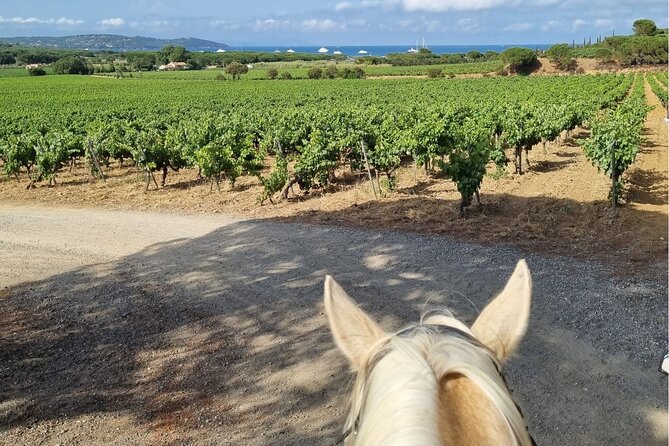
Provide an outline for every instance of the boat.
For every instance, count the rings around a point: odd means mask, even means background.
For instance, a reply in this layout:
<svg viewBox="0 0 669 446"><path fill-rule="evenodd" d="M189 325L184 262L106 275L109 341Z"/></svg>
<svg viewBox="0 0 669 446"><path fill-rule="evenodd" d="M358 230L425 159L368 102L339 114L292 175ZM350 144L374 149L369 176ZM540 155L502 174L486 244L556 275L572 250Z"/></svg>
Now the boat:
<svg viewBox="0 0 669 446"><path fill-rule="evenodd" d="M318 53L325 53L329 52L329 49L325 47L321 47L318 51Z"/></svg>
<svg viewBox="0 0 669 446"><path fill-rule="evenodd" d="M340 50L336 50L332 53L335 55L342 55L342 52Z"/></svg>
<svg viewBox="0 0 669 446"><path fill-rule="evenodd" d="M224 49L219 49L215 52L220 53L224 53L227 51Z"/></svg>
<svg viewBox="0 0 669 446"><path fill-rule="evenodd" d="M415 47L411 47L408 51L407 49L407 53L415 54L420 52L418 48L419 48L418 42L416 40L416 45ZM425 44L425 39L423 38L421 49L427 49L426 42Z"/></svg>
<svg viewBox="0 0 669 446"><path fill-rule="evenodd" d="M274 50L274 53L280 53L282 52L278 49Z"/></svg>
<svg viewBox="0 0 669 446"><path fill-rule="evenodd" d="M291 48L290 48L285 52L288 53L295 53L295 51Z"/></svg>
<svg viewBox="0 0 669 446"><path fill-rule="evenodd" d="M357 53L360 54L368 54L368 51L362 49Z"/></svg>

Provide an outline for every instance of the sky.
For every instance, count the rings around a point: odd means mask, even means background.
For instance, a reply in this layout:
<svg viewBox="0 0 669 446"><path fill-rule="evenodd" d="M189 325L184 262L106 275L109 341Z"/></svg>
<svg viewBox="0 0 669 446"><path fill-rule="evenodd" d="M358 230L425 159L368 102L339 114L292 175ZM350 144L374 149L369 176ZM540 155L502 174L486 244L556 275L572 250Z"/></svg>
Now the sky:
<svg viewBox="0 0 669 446"><path fill-rule="evenodd" d="M667 27L668 0L335 0L331 1L267 0L125 0L103 1L77 0L0 0L0 36L52 36L97 33L104 33L165 38L194 37L212 40L234 46L262 45L271 46L315 45L413 45L424 38L428 44L503 44L577 42L584 38L619 34L632 34L632 22L639 18L651 18L660 27Z"/></svg>

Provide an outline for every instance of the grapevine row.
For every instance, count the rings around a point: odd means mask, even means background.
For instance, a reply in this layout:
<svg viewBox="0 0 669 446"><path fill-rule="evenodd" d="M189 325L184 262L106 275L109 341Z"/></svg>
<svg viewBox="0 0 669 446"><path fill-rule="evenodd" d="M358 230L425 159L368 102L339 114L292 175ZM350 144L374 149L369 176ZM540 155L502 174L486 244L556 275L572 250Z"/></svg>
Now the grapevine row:
<svg viewBox="0 0 669 446"><path fill-rule="evenodd" d="M461 195L461 213L477 193L489 161L503 167L507 162L504 149L513 148L517 173L522 174L522 158L537 144L555 140L562 132L571 130L597 114L599 110L615 106L628 94L632 76L591 76L559 81L560 87L568 83L577 91L566 91L562 88L544 88L524 97L514 86L514 81L493 83L497 90L486 101L472 93L472 100L456 98L426 105L426 100L408 100L404 103L390 97L375 103L364 97L345 105L332 97L312 91L313 99L299 99L292 104L279 98L264 98L261 106L234 107L218 105L217 110L202 110L191 101L192 109L155 112L132 108L116 108L110 104L108 112L96 114L91 111L52 112L47 121L38 114L19 112L6 115L0 136L0 155L5 173L18 177L21 171L29 175L30 185L43 179L53 183L59 170L78 157L96 157L106 163L131 159L147 173L147 189L155 171L162 174L161 183L165 184L169 171L196 166L201 175L220 189L220 182L227 179L233 187L239 175L257 175L264 187L263 201L280 192L286 197L290 186L297 184L304 191L336 181L336 171L344 165L358 172L369 166L378 176L383 175L390 186L394 183L394 173L403 161L410 160L428 170L439 169L455 183ZM420 89L445 85L425 82L410 85L419 96L431 93ZM276 160L270 173L263 176L270 155Z"/></svg>

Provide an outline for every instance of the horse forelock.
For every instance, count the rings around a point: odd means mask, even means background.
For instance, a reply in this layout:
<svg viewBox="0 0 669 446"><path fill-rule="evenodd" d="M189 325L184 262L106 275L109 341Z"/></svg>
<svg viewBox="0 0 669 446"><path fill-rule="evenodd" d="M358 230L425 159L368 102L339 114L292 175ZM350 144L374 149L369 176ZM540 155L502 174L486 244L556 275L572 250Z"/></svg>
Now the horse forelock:
<svg viewBox="0 0 669 446"><path fill-rule="evenodd" d="M497 410L512 439L519 445L531 445L532 441L527 431L522 415L510 394L500 370L501 366L493 353L474 338L465 326L449 315L433 315L422 319L422 323L404 329L377 345L370 354L363 369L358 371L351 397L350 410L346 425L347 444L384 445L421 444L427 446L445 444L439 425L440 399L440 387L446 376L464 376L472 382ZM378 429L385 424L393 429Z"/></svg>

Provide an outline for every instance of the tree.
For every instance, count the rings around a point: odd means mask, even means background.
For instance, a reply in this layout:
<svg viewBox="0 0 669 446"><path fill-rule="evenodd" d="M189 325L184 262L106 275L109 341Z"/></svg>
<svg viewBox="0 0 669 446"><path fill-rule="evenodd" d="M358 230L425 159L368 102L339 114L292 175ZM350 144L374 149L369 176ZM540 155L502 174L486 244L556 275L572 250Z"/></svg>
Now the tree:
<svg viewBox="0 0 669 446"><path fill-rule="evenodd" d="M7 53L5 54L0 54L0 65L12 65L16 63L16 59L14 55L12 54Z"/></svg>
<svg viewBox="0 0 669 446"><path fill-rule="evenodd" d="M321 78L323 73L322 69L321 69L317 67L312 67L314 68L309 69L307 74L310 80L311 79L319 79Z"/></svg>
<svg viewBox="0 0 669 446"><path fill-rule="evenodd" d="M132 68L133 70L142 71L149 71L153 69L156 64L156 55L152 53L144 52L140 53L134 53L126 55L126 59Z"/></svg>
<svg viewBox="0 0 669 446"><path fill-rule="evenodd" d="M500 53L500 60L509 66L510 71L517 72L526 70L532 67L537 62L537 56L535 51L525 48L513 47L515 48L509 48Z"/></svg>
<svg viewBox="0 0 669 446"><path fill-rule="evenodd" d="M171 62L185 62L191 57L191 53L187 51L185 47L181 46L165 45L157 54L157 61L163 64Z"/></svg>
<svg viewBox="0 0 669 446"><path fill-rule="evenodd" d="M497 52L490 50L489 50L485 52L484 55L485 60L493 60L497 59L499 55Z"/></svg>
<svg viewBox="0 0 669 446"><path fill-rule="evenodd" d="M330 65L324 70L323 75L324 78L333 79L339 76L339 71L335 65Z"/></svg>
<svg viewBox="0 0 669 446"><path fill-rule="evenodd" d="M239 79L244 74L248 73L248 66L237 62L232 62L226 66L225 71L226 73L231 75L235 79Z"/></svg>
<svg viewBox="0 0 669 446"><path fill-rule="evenodd" d="M275 68L271 68L267 70L267 79L271 79L269 80L276 79L279 75L279 73L277 69Z"/></svg>
<svg viewBox="0 0 669 446"><path fill-rule="evenodd" d="M470 50L466 55L467 60L470 61L476 61L485 56L480 52L476 50Z"/></svg>
<svg viewBox="0 0 669 446"><path fill-rule="evenodd" d="M654 21L647 19L638 19L633 23L633 27L635 35L639 35L650 36L654 35L657 31L657 27Z"/></svg>
<svg viewBox="0 0 669 446"><path fill-rule="evenodd" d="M568 44L556 44L551 47L546 51L546 55L549 59L558 69L565 70L570 70L575 68L576 63L572 56L572 50Z"/></svg>
<svg viewBox="0 0 669 446"><path fill-rule="evenodd" d="M86 75L91 74L92 70L91 68L82 57L74 56L72 57L67 57L59 60L53 64L53 68L55 73L60 74L77 74Z"/></svg>
<svg viewBox="0 0 669 446"><path fill-rule="evenodd" d="M666 37L656 36L646 36L640 35L627 38L619 48L615 52L615 57L621 64L626 65L657 64L667 64L667 41Z"/></svg>
<svg viewBox="0 0 669 446"><path fill-rule="evenodd" d="M46 71L43 69L39 67L35 68L33 68L28 70L29 77L30 76L42 76L46 75Z"/></svg>

